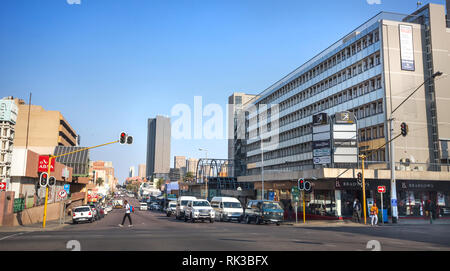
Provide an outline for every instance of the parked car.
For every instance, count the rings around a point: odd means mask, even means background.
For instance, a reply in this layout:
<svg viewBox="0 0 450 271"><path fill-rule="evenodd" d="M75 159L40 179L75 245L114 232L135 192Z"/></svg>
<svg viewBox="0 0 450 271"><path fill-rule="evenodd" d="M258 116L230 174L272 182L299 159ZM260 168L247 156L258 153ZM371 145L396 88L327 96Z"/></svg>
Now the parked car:
<svg viewBox="0 0 450 271"><path fill-rule="evenodd" d="M244 215L245 221L248 225L253 220L255 224L270 223L274 223L279 226L283 219L284 210L281 207L279 203L274 201L260 200L253 200L248 202Z"/></svg>
<svg viewBox="0 0 450 271"><path fill-rule="evenodd" d="M143 211L147 211L148 208L147 203L143 202L141 202L140 205L140 210Z"/></svg>
<svg viewBox="0 0 450 271"><path fill-rule="evenodd" d="M214 223L215 217L215 212L208 201L203 199L196 199L194 200L190 200L187 204L186 208L185 209L184 221L190 220L193 223L198 220L204 221L209 219L210 223Z"/></svg>
<svg viewBox="0 0 450 271"><path fill-rule="evenodd" d="M244 211L240 202L238 199L230 197L214 197L211 201L211 207L215 210L215 214L216 220L223 221L236 221L241 222Z"/></svg>
<svg viewBox="0 0 450 271"><path fill-rule="evenodd" d="M179 220L185 217L185 209L189 201L196 200L197 198L195 197L187 196L183 196L179 198L178 197L177 203L175 215L176 215L176 219Z"/></svg>
<svg viewBox="0 0 450 271"><path fill-rule="evenodd" d="M92 223L94 220L94 216L93 212L90 207L91 206L79 206L81 207L76 207L76 208L72 210L72 214L73 224L76 224L83 221L84 222L88 222Z"/></svg>
<svg viewBox="0 0 450 271"><path fill-rule="evenodd" d="M168 203L168 207L166 209L166 213L167 217L169 217L176 212L176 208L177 204L176 201L171 201Z"/></svg>

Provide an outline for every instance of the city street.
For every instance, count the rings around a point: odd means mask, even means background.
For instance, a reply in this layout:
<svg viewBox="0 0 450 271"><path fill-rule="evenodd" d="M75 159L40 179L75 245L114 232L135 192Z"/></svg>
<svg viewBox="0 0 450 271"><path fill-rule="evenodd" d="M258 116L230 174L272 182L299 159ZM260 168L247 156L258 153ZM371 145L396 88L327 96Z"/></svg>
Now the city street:
<svg viewBox="0 0 450 271"><path fill-rule="evenodd" d="M68 225L61 230L49 231L21 232L0 233L0 250L34 250L68 251L67 245L70 240L79 241L81 251L129 251L133 250L150 251L301 251L368 251L367 243L372 240L379 241L382 250L417 250L425 250L429 251L450 250L450 227L446 225L404 225L369 227L356 226L352 227L297 227L290 225L277 226L218 222L213 223L205 222L191 223L177 220L173 217L168 217L163 213L152 211L137 211L139 205L136 200L130 200L137 210L132 215L134 227L128 227L128 220L123 228L117 226L122 220L124 209L118 209L109 214L102 220L89 224Z"/></svg>

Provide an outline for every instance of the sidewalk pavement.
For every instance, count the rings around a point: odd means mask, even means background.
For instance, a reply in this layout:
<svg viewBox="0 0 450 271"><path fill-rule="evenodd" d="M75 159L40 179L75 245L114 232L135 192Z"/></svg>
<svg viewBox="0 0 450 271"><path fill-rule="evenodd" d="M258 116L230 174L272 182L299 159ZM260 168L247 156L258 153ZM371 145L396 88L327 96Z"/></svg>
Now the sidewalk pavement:
<svg viewBox="0 0 450 271"><path fill-rule="evenodd" d="M0 226L0 232L24 232L45 231L50 231L59 230L63 228L72 223L71 217L67 217L65 223L61 225L59 219L57 220L50 221L46 221L46 226L44 230L43 226L43 223L41 222L33 224L17 226Z"/></svg>
<svg viewBox="0 0 450 271"><path fill-rule="evenodd" d="M368 218L367 222L367 226L362 223L356 223L350 220L317 220L307 221L305 223L301 220L297 223L290 221L282 224L297 227L371 227L370 221ZM395 226L414 225L450 225L450 219L443 219L433 220L432 224L430 224L430 220L420 219L400 219L397 224L387 223L382 224L379 220L378 226Z"/></svg>

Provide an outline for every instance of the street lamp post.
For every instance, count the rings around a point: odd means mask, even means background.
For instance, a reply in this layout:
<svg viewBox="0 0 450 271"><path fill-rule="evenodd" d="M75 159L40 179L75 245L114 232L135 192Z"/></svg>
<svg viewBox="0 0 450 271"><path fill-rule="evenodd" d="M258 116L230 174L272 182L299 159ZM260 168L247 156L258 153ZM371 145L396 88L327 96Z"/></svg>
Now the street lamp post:
<svg viewBox="0 0 450 271"><path fill-rule="evenodd" d="M208 189L208 180L206 175L205 182L205 188L206 196L206 200L208 200L209 193L207 192L209 192ZM207 161L208 157L208 151L207 149L199 148L199 151L205 151L205 156L206 156L205 158ZM202 171L206 170L203 167ZM205 172L202 173L205 174Z"/></svg>
<svg viewBox="0 0 450 271"><path fill-rule="evenodd" d="M391 196L391 203L392 219L392 223L397 223L398 219L397 196L396 187L395 164L395 147L393 137L394 129L393 122L395 119L393 116L396 111L424 85L431 79L435 79L435 78L443 75L443 72L438 71L428 78L419 86L404 100L391 112L391 116L388 120L390 124L390 150L391 166L390 164L391 172L391 190L390 188Z"/></svg>
<svg viewBox="0 0 450 271"><path fill-rule="evenodd" d="M264 140L261 135L261 177L262 185L261 200L263 200L265 199L264 194ZM271 138L269 138L265 140L268 142L270 142Z"/></svg>

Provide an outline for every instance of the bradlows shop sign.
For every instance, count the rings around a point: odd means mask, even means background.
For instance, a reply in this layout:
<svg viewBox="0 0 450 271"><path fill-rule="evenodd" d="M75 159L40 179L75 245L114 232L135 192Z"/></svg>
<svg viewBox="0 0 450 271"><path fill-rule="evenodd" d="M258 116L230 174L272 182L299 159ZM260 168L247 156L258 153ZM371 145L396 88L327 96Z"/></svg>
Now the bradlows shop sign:
<svg viewBox="0 0 450 271"><path fill-rule="evenodd" d="M355 179L345 179L341 180L336 180L335 183L335 189L338 190L361 190L362 188ZM365 182L366 186L366 189L373 190L377 190L378 186L384 186L388 187L389 185L389 180L367 180L366 178Z"/></svg>
<svg viewBox="0 0 450 271"><path fill-rule="evenodd" d="M397 181L397 190L406 191L450 191L450 181Z"/></svg>

